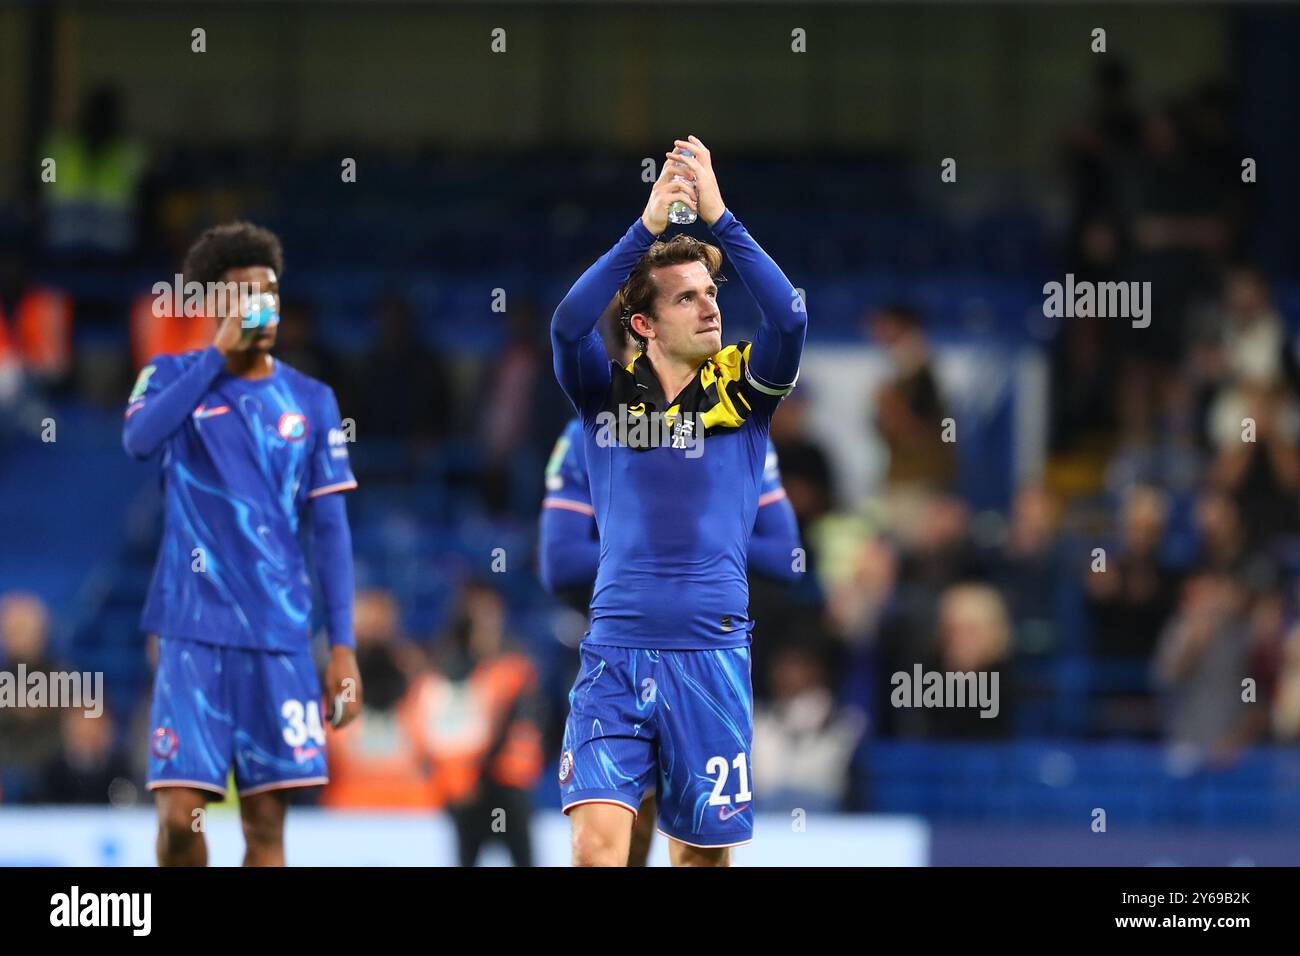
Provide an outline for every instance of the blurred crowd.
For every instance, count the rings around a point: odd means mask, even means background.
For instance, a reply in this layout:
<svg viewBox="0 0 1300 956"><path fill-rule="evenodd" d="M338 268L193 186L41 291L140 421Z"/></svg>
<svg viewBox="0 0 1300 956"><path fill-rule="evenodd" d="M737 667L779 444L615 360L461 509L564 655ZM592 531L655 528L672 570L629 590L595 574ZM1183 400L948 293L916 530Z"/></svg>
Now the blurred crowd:
<svg viewBox="0 0 1300 956"><path fill-rule="evenodd" d="M1242 179L1231 92L1210 84L1152 106L1140 105L1122 65L1098 71L1095 104L1064 143L1062 181L1072 207L1061 263L1079 279L1153 282L1155 312L1149 328L1089 315L1062 321L1051 340L1050 454L1045 468L1001 509L976 510L961 494L961 465L943 424L951 416L924 314L907 302L873 306L863 314L862 336L889 365L868 413L889 460L879 488L868 500L846 500L828 448L811 423L808 381L784 402L771 425L783 480L809 561L798 584L752 580L755 790L777 806L867 809L854 769L872 739L1136 738L1167 741L1206 766L1223 766L1252 743L1295 741L1300 728L1300 360L1269 278L1252 264L1253 214ZM331 736L331 783L318 798L328 806L445 806L457 820L467 861L487 838L475 807L527 803L556 754L566 701L539 676L537 648L512 632L510 603L490 581L469 578L440 634L406 634L399 599L384 585L358 593L355 628L367 710L356 726ZM452 477L477 491L485 514L536 518L545 454L570 414L551 375L546 316L533 307L512 310L509 343L490 363L439 353L420 336L408 301L385 298L376 315L377 339L355 354L339 354L321 342L308 301L288 297L284 305L277 355L335 386L344 414L366 424L366 439L399 441L410 460L427 460L460 439L480 448L473 473ZM147 711L94 722L69 711L0 709L0 800L37 802L139 800L147 736ZM67 391L74 361L59 293L26 286L21 268L5 268L0 280L0 403L43 402ZM972 709L893 707L893 674L926 671L1000 673L999 716L988 720ZM57 670L48 642L49 610L33 595L8 594L0 605L1 665ZM134 357L207 344L209 327L141 318L132 327ZM136 162L108 129L86 129L84 148L104 162ZM414 475L410 461L398 460L387 477ZM528 860L527 840L509 847L517 860ZM80 220L61 213L64 240ZM109 245L123 241L119 216Z"/></svg>

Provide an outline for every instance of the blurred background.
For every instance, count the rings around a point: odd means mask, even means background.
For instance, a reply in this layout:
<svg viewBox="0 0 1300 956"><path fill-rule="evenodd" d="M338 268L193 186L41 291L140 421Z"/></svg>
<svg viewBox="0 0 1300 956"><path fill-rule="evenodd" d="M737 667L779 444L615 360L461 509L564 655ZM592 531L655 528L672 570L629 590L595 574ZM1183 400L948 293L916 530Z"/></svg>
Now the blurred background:
<svg viewBox="0 0 1300 956"><path fill-rule="evenodd" d="M46 709L0 708L0 861L150 862L153 803L143 788L152 649L137 624L161 529L157 472L121 452L121 414L136 371L154 354L206 346L214 332L205 319L154 318L152 285L172 281L186 247L206 225L246 217L279 232L286 252L278 357L332 385L356 430L357 491L348 497L358 572L357 633L367 715L330 742L333 782L290 817L289 858L328 861L455 863L450 810L483 779L528 793L538 815L522 839L538 863L567 859L554 765L586 616L539 584L535 548L547 457L572 412L552 375L547 322L572 281L628 228L646 202L641 166L690 132L710 146L725 200L805 295L811 323L799 387L778 412L771 431L810 564L797 585L753 579L757 841L738 863L1284 863L1300 851L1300 262L1299 127L1300 15L1285 6L689 5L657 5L86 4L0 4L0 663L105 673L106 720ZM890 675L919 663L936 670L999 670L1001 715L891 707ZM1043 284L1080 279L1152 282L1151 327L1112 317L1044 318ZM522 749L509 760L455 741L456 721L477 710L515 713ZM750 336L759 317L734 280L720 291L726 342ZM213 862L238 858L237 816L214 813ZM506 840L481 859L508 862Z"/></svg>

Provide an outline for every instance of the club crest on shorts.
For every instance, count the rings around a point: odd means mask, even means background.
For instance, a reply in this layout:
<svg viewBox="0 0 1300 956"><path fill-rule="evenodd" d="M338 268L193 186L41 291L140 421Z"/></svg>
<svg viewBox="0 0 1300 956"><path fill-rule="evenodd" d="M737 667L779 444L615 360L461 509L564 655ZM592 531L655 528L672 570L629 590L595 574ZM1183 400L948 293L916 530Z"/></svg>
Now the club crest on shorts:
<svg viewBox="0 0 1300 956"><path fill-rule="evenodd" d="M573 756L571 752L565 751L562 755L559 766L559 783L563 786L568 784L572 778L573 770Z"/></svg>
<svg viewBox="0 0 1300 956"><path fill-rule="evenodd" d="M307 435L307 420L304 414L293 412L286 412L281 416L278 426L278 432L285 440L293 442L301 441Z"/></svg>
<svg viewBox="0 0 1300 956"><path fill-rule="evenodd" d="M172 729L167 727L160 727L155 729L151 737L150 746L151 753L156 757L163 760L170 759L176 752L178 748L178 737Z"/></svg>

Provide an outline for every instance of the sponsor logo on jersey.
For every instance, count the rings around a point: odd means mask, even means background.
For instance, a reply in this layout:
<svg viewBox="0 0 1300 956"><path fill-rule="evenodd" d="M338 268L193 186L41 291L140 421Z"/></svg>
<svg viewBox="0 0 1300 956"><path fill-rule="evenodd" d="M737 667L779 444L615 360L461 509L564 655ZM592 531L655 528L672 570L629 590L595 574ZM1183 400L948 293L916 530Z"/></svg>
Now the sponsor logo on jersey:
<svg viewBox="0 0 1300 956"><path fill-rule="evenodd" d="M725 822L731 819L748 808L750 804L746 804L738 807L732 807L724 806L719 808L719 817L720 821Z"/></svg>
<svg viewBox="0 0 1300 956"><path fill-rule="evenodd" d="M150 746L151 753L159 759L166 760L174 756L178 748L178 736L170 727L160 727L155 729L151 737Z"/></svg>
<svg viewBox="0 0 1300 956"><path fill-rule="evenodd" d="M348 459L348 454L347 447L348 439L346 434L342 428L331 428L328 433L328 442L331 457L335 459Z"/></svg>
<svg viewBox="0 0 1300 956"><path fill-rule="evenodd" d="M287 441L295 442L303 440L307 434L307 419L303 414L294 412L286 412L281 416L278 426L278 434Z"/></svg>

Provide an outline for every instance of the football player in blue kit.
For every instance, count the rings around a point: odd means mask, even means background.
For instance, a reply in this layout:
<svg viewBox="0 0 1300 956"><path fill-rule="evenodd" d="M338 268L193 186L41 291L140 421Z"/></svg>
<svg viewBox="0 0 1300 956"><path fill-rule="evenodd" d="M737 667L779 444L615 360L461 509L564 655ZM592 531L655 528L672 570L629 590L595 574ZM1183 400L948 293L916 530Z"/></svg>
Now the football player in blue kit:
<svg viewBox="0 0 1300 956"><path fill-rule="evenodd" d="M156 792L159 817L157 856L160 865L205 865L207 847L197 819L207 800L224 799L231 769L239 797L247 865L284 865L285 790L327 783L321 688L310 649L312 602L309 560L319 577L331 649L326 675L330 712L323 717L342 727L360 712L361 694L352 633L353 563L343 492L356 487L336 399L330 387L274 359L282 254L278 237L247 222L208 229L186 254L184 279L204 285L206 306L220 323L212 347L178 356L158 355L141 371L126 408L123 448L138 460L160 454L165 516L161 545L143 614L142 629L160 636L152 705L148 788Z"/></svg>
<svg viewBox="0 0 1300 956"><path fill-rule="evenodd" d="M599 563L600 541L591 501L590 481L583 452L582 423L576 416L569 422L555 444L545 470L545 494L539 526L539 568L541 581L548 592L565 600L586 614ZM797 517L782 485L776 449L769 438L757 514L748 552L750 573L789 583L799 579L793 554L800 545ZM641 802L633 827L628 862L629 867L645 867L653 839L656 815L653 785ZM620 325L613 329L604 317L600 320L608 333L606 348L612 354L618 354L624 367L633 363L639 353L634 339Z"/></svg>
<svg viewBox="0 0 1300 956"><path fill-rule="evenodd" d="M563 809L571 817L574 864L626 866L633 824L642 796L653 783L657 793L658 829L668 837L673 865L728 865L731 847L750 842L753 827L750 758L752 711L749 646L754 622L748 617L748 547L758 510L771 418L781 398L794 387L807 326L806 309L796 289L722 201L708 148L694 136L676 142L643 212L618 242L580 277L554 313L551 331L556 377L578 413L601 549L579 673L572 689L559 772ZM716 285L725 251L763 316L753 341L723 348ZM617 293L623 320L642 351L627 367L612 361L595 326L606 305ZM722 248L682 235L663 243L671 204L680 201L698 212Z"/></svg>

